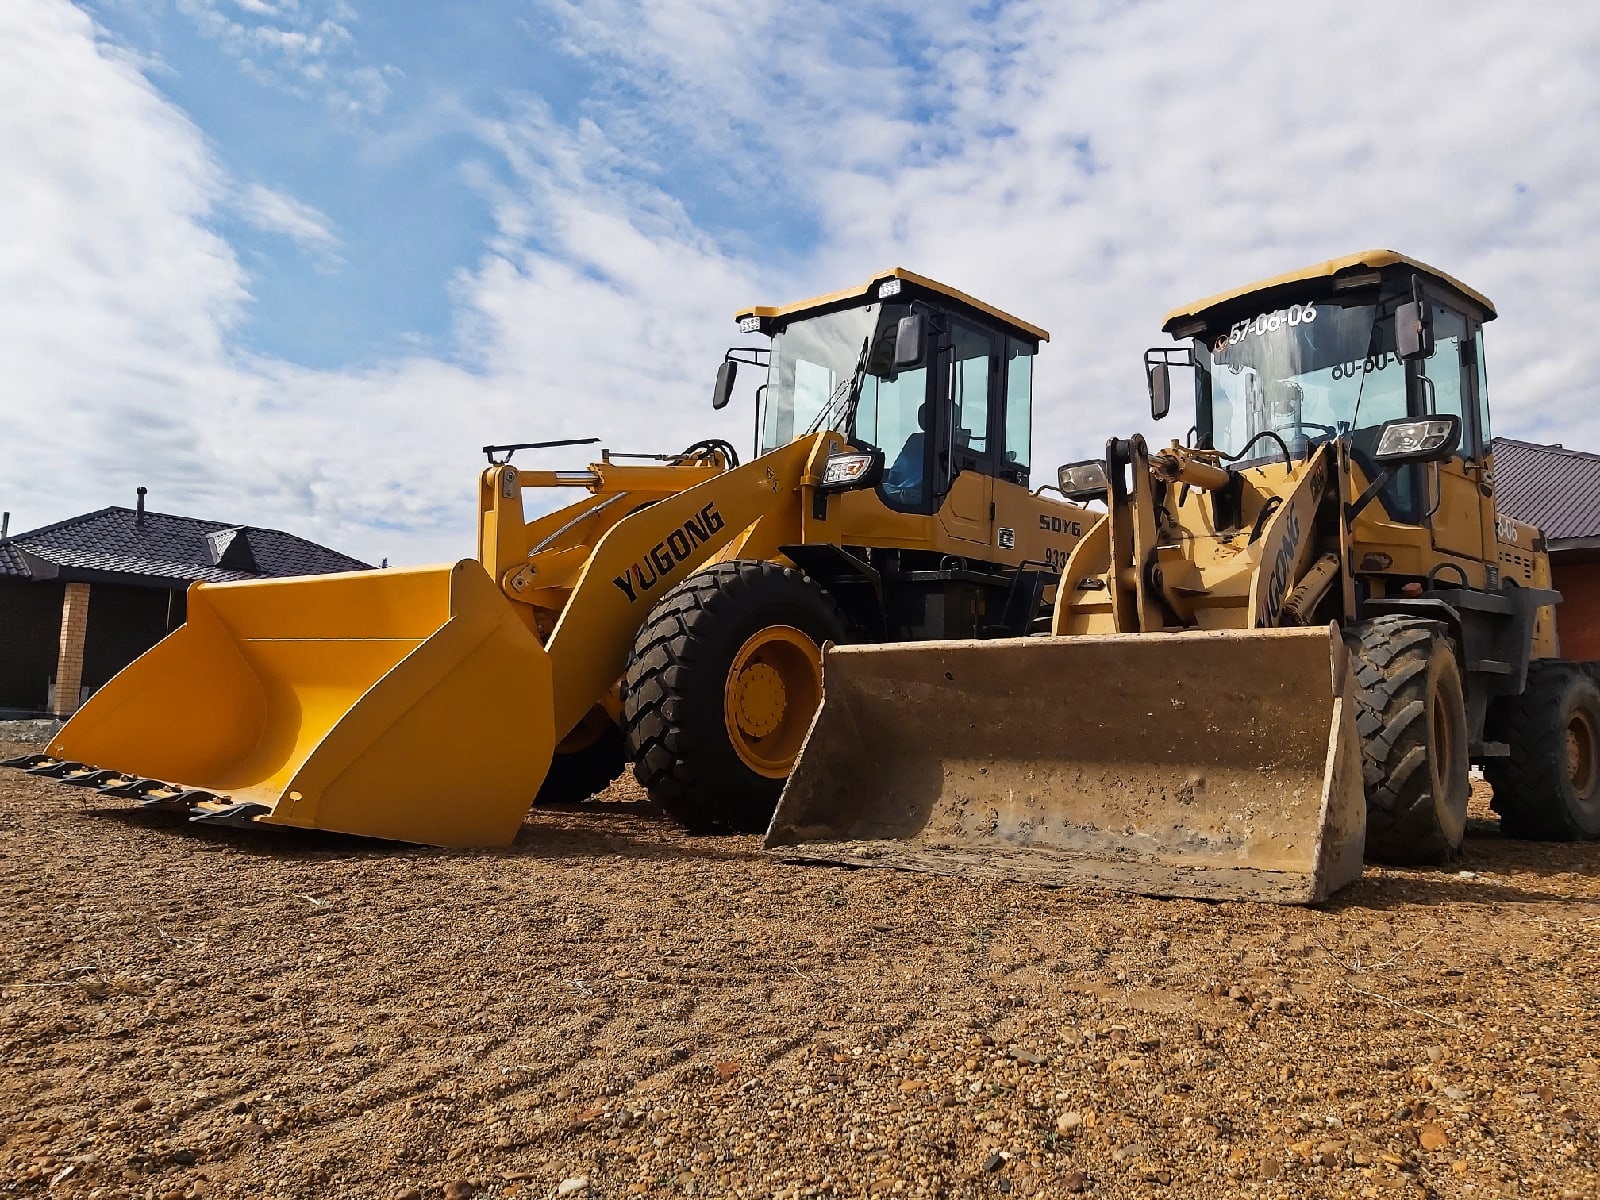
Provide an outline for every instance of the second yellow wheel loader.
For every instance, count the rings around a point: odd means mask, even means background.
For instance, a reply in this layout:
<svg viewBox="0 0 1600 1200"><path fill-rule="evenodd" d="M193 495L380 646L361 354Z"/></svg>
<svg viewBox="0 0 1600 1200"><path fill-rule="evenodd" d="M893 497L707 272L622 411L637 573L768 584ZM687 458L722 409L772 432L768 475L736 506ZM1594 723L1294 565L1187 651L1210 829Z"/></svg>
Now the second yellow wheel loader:
<svg viewBox="0 0 1600 1200"><path fill-rule="evenodd" d="M1540 531L1497 513L1481 329L1496 313L1487 298L1442 272L1390 251L1372 251L1318 264L1173 311L1163 328L1184 344L1147 354L1153 417L1167 416L1173 364L1194 369L1196 409L1187 439L1152 452L1141 437L1111 441L1105 458L1061 468L1067 495L1105 497L1109 512L1075 548L1062 575L1049 635L1029 639L836 648L824 661L825 700L775 816L767 845L806 858L1061 882L1084 880L1159 894L1314 902L1359 876L1364 861L1443 863L1458 851L1466 828L1470 765L1482 766L1507 834L1561 838L1600 837L1600 697L1592 666L1560 659L1548 557Z"/></svg>
<svg viewBox="0 0 1600 1200"><path fill-rule="evenodd" d="M606 455L582 471L522 469L510 456L558 443L486 447L490 461L479 482L479 557L451 565L303 579L193 586L187 623L92 696L47 748L10 764L71 783L185 811L198 821L310 827L450 846L503 844L513 838L532 800L581 800L632 764L641 781L674 816L696 828L764 830L821 695L821 647L827 642L1020 635L1047 613L1055 581L1093 512L1029 489L1032 361L1046 332L926 278L895 268L853 289L786 307L741 312L742 331L770 335L771 345L729 352L713 400L725 406L740 362L764 365L757 458L741 465L732 446L712 440L671 456ZM522 506L528 488L582 488L579 501L529 522Z"/></svg>

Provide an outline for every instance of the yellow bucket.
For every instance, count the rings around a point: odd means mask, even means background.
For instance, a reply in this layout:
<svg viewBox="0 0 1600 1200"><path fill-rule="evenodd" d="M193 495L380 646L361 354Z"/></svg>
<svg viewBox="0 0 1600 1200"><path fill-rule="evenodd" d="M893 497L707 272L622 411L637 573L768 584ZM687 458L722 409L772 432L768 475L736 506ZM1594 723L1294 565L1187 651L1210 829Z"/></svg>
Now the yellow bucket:
<svg viewBox="0 0 1600 1200"><path fill-rule="evenodd" d="M1313 629L1058 637L830 648L824 659L823 700L776 812L765 844L786 857L1055 884L1079 882L1148 894L1308 903L1323 899L1360 875L1365 828L1360 752L1344 647L1336 629Z"/></svg>
<svg viewBox="0 0 1600 1200"><path fill-rule="evenodd" d="M190 788L211 795L190 801L195 818L229 817L453 847L507 844L513 839L549 766L555 744L551 668L543 648L475 560L447 566L192 587L187 623L115 677L71 719L48 749L52 757L126 776L155 800ZM151 780L175 786L150 791Z"/></svg>

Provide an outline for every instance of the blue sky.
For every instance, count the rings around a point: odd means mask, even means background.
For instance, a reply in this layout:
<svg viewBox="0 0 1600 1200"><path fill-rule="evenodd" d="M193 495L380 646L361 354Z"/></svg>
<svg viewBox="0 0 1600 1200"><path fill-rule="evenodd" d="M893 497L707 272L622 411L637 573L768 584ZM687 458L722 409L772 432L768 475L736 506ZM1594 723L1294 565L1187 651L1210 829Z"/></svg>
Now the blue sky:
<svg viewBox="0 0 1600 1200"><path fill-rule="evenodd" d="M204 131L222 165L239 178L286 194L312 209L329 238L263 227L257 213L223 210L216 221L250 274L253 302L238 333L242 347L313 367L348 367L419 348L449 354L452 328L451 280L477 258L494 225L475 177L499 169L470 128L474 118L502 117L507 97L533 92L570 117L594 81L579 62L559 50L551 25L523 3L486 0L468 5L389 3L360 12L345 4L126 3L113 0L83 6L100 22L107 39L160 59L151 80ZM274 30L302 31L326 41L320 52L290 53L249 35Z"/></svg>
<svg viewBox="0 0 1600 1200"><path fill-rule="evenodd" d="M596 434L618 448L671 450L708 435L748 444L748 390L723 414L708 411L709 384L740 304L784 302L853 283L892 263L934 275L1053 330L1040 364L1035 443L1041 465L1096 453L1106 437L1144 427L1140 356L1173 304L1325 257L1386 244L1434 262L1495 297L1504 316L1488 333L1497 432L1600 449L1600 365L1587 352L1600 215L1600 8L1553 3L1509 6L1218 3L1202 19L1176 0L864 0L844 6L815 0L486 0L468 5L329 0L10 0L0 8L0 223L17 234L0 242L0 428L15 447L0 478L0 502L23 528L130 498L142 482L159 509L288 528L375 560L434 561L472 553L474 479L484 442Z"/></svg>

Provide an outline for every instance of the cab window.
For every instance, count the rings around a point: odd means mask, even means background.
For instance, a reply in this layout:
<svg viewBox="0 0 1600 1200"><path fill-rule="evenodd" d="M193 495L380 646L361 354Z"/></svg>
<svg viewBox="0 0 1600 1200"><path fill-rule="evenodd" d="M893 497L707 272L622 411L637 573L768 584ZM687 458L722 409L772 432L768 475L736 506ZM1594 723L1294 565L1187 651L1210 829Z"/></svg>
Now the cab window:
<svg viewBox="0 0 1600 1200"><path fill-rule="evenodd" d="M922 505L926 496L927 461L931 447L928 443L927 367L919 366L881 376L872 372L864 376L855 421L854 441L884 450L886 473L880 490L891 506L914 508Z"/></svg>
<svg viewBox="0 0 1600 1200"><path fill-rule="evenodd" d="M1483 350L1483 336L1481 326L1474 335L1475 358L1474 363L1476 377L1480 448L1486 452L1492 444L1486 366Z"/></svg>
<svg viewBox="0 0 1600 1200"><path fill-rule="evenodd" d="M1470 367L1473 351L1465 318L1459 313L1435 303L1431 313L1434 337L1434 353L1425 363L1426 383L1422 385L1422 401L1428 413L1453 414L1462 421L1462 450L1469 458L1476 455L1473 439L1473 424L1470 411Z"/></svg>
<svg viewBox="0 0 1600 1200"><path fill-rule="evenodd" d="M1032 368L1036 349L1031 344L1008 339L1004 410L1004 461L1000 471L1015 482L1026 483L1029 471L1031 448L1031 410Z"/></svg>
<svg viewBox="0 0 1600 1200"><path fill-rule="evenodd" d="M953 415L954 449L958 459L965 456L982 457L988 454L991 365L994 352L994 337L988 332L958 321L952 323L952 345L949 392Z"/></svg>

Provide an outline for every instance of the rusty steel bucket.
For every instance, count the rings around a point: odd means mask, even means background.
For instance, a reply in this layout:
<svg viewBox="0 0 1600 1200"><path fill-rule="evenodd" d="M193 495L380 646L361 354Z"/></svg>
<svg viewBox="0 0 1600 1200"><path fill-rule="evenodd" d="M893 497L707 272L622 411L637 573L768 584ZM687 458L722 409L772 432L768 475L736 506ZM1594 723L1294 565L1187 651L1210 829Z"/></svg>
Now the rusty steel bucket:
<svg viewBox="0 0 1600 1200"><path fill-rule="evenodd" d="M1302 903L1318 902L1360 876L1365 829L1361 760L1345 646L1333 628L1056 637L828 648L824 662L824 698L770 826L765 846L787 858L1062 885L1081 883L1154 895Z"/></svg>

